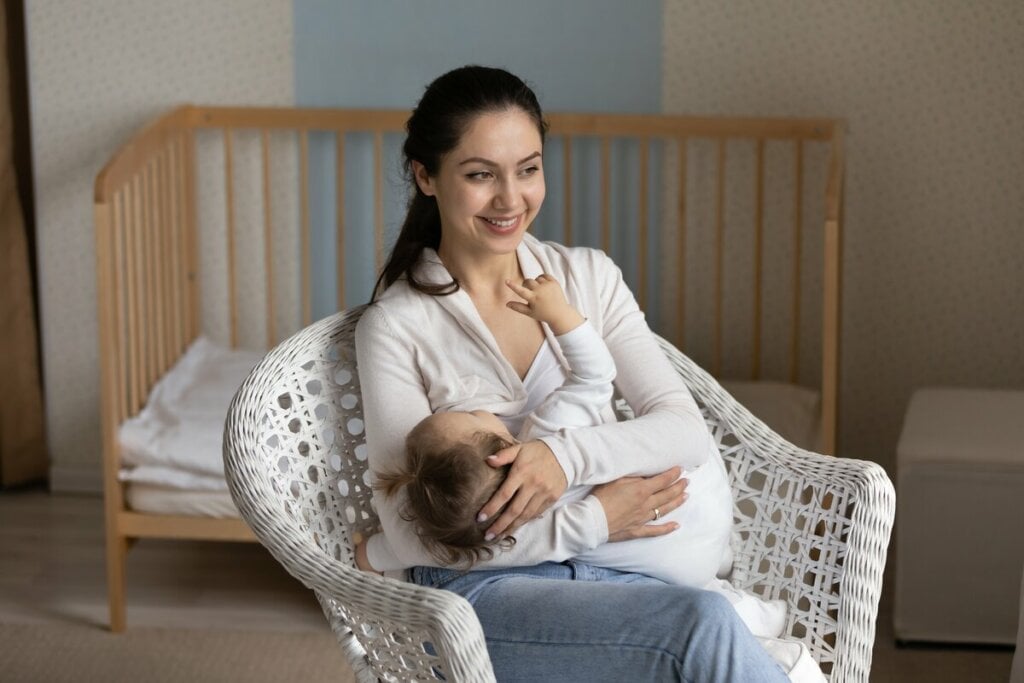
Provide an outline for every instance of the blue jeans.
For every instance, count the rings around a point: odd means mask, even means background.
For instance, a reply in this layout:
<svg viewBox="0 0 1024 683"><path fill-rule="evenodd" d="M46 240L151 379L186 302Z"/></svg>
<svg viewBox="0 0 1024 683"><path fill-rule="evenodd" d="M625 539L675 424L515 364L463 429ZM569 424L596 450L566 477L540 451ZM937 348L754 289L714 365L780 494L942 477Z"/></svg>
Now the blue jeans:
<svg viewBox="0 0 1024 683"><path fill-rule="evenodd" d="M670 585L644 575L620 572L571 561L563 563L550 562L530 567L464 572L443 568L417 567L409 572L416 584L449 590L464 597L472 604L483 628L491 661L498 681L618 682L629 681L741 682L746 683L789 681L784 672L764 651L723 596L689 587Z"/></svg>

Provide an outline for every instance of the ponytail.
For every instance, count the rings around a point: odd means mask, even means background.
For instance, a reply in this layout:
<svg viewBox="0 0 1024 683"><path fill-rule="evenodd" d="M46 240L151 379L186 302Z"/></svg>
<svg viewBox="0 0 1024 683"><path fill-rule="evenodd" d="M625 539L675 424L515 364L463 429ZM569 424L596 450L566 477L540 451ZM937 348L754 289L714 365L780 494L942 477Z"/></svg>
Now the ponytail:
<svg viewBox="0 0 1024 683"><path fill-rule="evenodd" d="M398 237L373 289L371 303L382 293L396 281L404 277L411 288L429 295L440 296L451 294L459 290L459 283L455 279L445 284L432 284L421 282L415 278L414 271L422 256L423 250L428 247L435 250L439 249L441 236L441 224L439 212L435 198L423 194L416 185L415 192L409 204L407 213Z"/></svg>

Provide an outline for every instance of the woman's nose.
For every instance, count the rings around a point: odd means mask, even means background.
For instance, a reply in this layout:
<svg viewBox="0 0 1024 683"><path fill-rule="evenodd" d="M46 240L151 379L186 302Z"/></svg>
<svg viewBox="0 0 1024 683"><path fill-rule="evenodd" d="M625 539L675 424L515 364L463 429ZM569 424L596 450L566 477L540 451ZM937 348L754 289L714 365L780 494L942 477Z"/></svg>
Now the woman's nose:
<svg viewBox="0 0 1024 683"><path fill-rule="evenodd" d="M516 208L517 204L517 194L515 182L509 179L505 179L498 183L493 201L495 208L504 210Z"/></svg>

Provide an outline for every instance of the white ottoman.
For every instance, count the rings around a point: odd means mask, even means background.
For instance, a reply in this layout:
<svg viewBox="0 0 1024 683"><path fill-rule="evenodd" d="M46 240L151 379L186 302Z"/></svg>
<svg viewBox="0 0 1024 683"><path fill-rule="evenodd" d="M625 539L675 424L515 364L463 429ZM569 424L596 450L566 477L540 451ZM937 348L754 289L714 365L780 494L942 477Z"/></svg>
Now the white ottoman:
<svg viewBox="0 0 1024 683"><path fill-rule="evenodd" d="M917 390L910 400L897 450L896 573L893 632L898 640L913 640L1013 644L1016 639L1021 569L1024 564L1024 391L929 388Z"/></svg>

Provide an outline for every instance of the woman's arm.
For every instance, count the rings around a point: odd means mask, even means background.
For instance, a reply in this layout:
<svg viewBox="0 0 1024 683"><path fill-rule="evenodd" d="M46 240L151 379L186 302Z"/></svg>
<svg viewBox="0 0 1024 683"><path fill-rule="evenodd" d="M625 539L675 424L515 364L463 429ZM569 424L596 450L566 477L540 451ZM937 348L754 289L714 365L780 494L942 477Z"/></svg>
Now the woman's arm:
<svg viewBox="0 0 1024 683"><path fill-rule="evenodd" d="M570 485L596 485L627 476L656 474L678 464L690 470L704 463L710 452L707 427L692 396L659 347L618 267L601 252L589 251L593 276L592 282L577 282L578 287L597 287L595 298L601 311L600 331L614 360L617 371L616 386L637 415L637 419L563 431L541 438L549 446L565 472Z"/></svg>
<svg viewBox="0 0 1024 683"><path fill-rule="evenodd" d="M367 309L357 327L356 346L370 471L377 472L398 470L403 464L405 456L405 438L412 427L431 412L424 381L417 363L415 345L394 332L379 304ZM590 496L579 504L559 509L519 530L516 545L480 566L506 566L527 565L556 558L564 559L593 548L607 540L608 526L601 504L597 498ZM390 496L374 490L374 502L384 533L373 536L367 542L366 553L369 564L378 571L401 569L416 565L437 565L437 561L422 546L412 523L402 519L400 512L405 501L404 490Z"/></svg>

